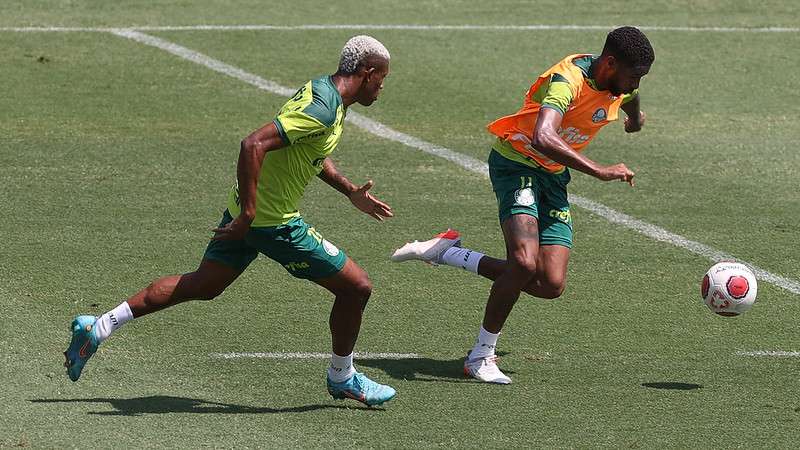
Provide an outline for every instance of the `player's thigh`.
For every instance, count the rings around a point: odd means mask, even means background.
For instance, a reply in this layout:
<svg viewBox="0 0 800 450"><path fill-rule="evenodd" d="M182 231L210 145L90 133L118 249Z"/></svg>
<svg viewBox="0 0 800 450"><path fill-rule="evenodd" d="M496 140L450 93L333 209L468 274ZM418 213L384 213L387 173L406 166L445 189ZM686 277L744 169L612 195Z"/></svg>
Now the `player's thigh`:
<svg viewBox="0 0 800 450"><path fill-rule="evenodd" d="M367 272L351 259L347 258L343 268L337 273L328 277L311 280L325 288L337 296L351 296L366 300L371 295L372 285Z"/></svg>
<svg viewBox="0 0 800 450"><path fill-rule="evenodd" d="M561 245L540 245L537 262L540 284L562 291L566 283L567 272L571 249Z"/></svg>
<svg viewBox="0 0 800 450"><path fill-rule="evenodd" d="M244 239L240 240L215 240L211 239L208 244L203 257L203 261L215 262L216 264L209 265L212 269L217 266L227 266L233 272L242 273L258 255L258 250L249 245ZM225 210L221 221L218 226L220 228L225 226L233 220L232 216ZM203 263L198 270L203 268Z"/></svg>
<svg viewBox="0 0 800 450"><path fill-rule="evenodd" d="M502 228L507 250L507 259L511 265L523 268L529 272L535 271L536 255L538 251L539 239L538 221L541 212L538 202L540 186L538 171L531 167L505 158L493 149L488 159L490 180L497 200L498 216Z"/></svg>
<svg viewBox="0 0 800 450"><path fill-rule="evenodd" d="M540 188L538 202L539 216L539 238L540 245L564 246L569 249L573 247L573 221L566 187L569 180L569 171L561 174L546 174L541 176L539 180Z"/></svg>
<svg viewBox="0 0 800 450"><path fill-rule="evenodd" d="M338 273L344 268L347 258L346 254L335 245L326 239L313 227L308 224L301 218L296 218L281 226L264 228L251 229L246 239L249 245L273 260L279 263L293 276L297 278L312 280L328 278Z"/></svg>
<svg viewBox="0 0 800 450"><path fill-rule="evenodd" d="M546 290L548 298L554 298L560 296L565 286L568 262L573 242L572 218L566 190L566 183L562 179L565 175L553 175L543 181L543 186L540 204L539 237L540 246L537 263L538 272L537 277L539 285ZM568 172L566 176L568 183Z"/></svg>
<svg viewBox="0 0 800 450"><path fill-rule="evenodd" d="M176 295L180 298L192 298L211 299L223 292L246 268L257 256L257 251L249 246L244 240L215 240L211 239L208 244L199 267L194 271L181 276L176 286ZM218 226L223 227L233 219L226 209Z"/></svg>
<svg viewBox="0 0 800 450"><path fill-rule="evenodd" d="M507 261L511 264L532 272L536 270L537 255L539 251L539 233L538 220L533 216L526 214L515 214L508 217L502 224L502 229L506 246L507 254Z"/></svg>
<svg viewBox="0 0 800 450"><path fill-rule="evenodd" d="M211 299L219 295L238 278L242 271L238 269L214 260L203 259L197 269L193 272L181 276L176 287L176 295L181 297L207 299Z"/></svg>

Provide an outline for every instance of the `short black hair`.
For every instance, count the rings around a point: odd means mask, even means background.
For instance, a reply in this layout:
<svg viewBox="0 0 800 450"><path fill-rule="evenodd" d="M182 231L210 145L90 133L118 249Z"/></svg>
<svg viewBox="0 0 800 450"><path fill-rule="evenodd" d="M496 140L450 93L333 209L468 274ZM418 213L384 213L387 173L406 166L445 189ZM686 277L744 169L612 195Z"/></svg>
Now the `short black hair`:
<svg viewBox="0 0 800 450"><path fill-rule="evenodd" d="M633 68L649 68L653 63L655 58L654 51L647 37L637 28L629 26L617 28L608 33L603 50L603 55L611 55L625 64Z"/></svg>

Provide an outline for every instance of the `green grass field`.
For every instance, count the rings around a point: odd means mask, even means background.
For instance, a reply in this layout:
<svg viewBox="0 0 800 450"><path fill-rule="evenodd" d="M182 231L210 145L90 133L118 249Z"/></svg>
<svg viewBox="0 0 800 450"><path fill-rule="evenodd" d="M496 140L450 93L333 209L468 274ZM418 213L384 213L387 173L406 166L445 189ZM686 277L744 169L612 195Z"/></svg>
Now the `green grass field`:
<svg viewBox="0 0 800 450"><path fill-rule="evenodd" d="M0 447L194 448L295 447L606 447L623 448L796 447L800 412L799 358L745 357L737 351L800 351L798 295L762 280L757 304L744 316L728 320L713 315L699 302L699 280L712 261L575 208L576 234L566 294L555 302L522 297L507 323L499 345L503 367L515 379L511 386L483 385L462 377L461 360L477 333L490 283L460 270L387 260L395 246L453 227L463 232L466 245L501 257L503 246L489 180L447 161L349 126L333 159L354 182L375 179L374 193L394 207L396 218L380 224L354 209L344 197L317 180L309 188L302 206L303 216L369 272L375 286L356 351L418 353L417 359L360 359L356 367L399 390L398 398L378 409L332 400L325 391L325 359L219 359L211 354L225 352L329 352L329 295L316 285L291 278L281 266L261 257L226 293L212 302L191 302L128 324L103 345L76 384L68 381L62 366L72 316L82 313L102 314L159 276L194 270L224 207L242 137L270 119L285 99L154 48L104 32L21 32L0 30L3 99L0 111L0 200L5 212L0 229L0 303L3 382L0 387ZM626 136L620 123L608 126L589 148L588 156L607 163L623 161L637 173L637 187L602 182L574 173L570 191L793 280L800 280L800 198L798 194L800 107L792 98L800 89L799 31L783 32L648 30L658 59L640 88L648 121L642 133ZM585 14L561 1L525 2L341 2L325 7L309 1L267 5L253 0L128 2L7 0L0 4L0 27L47 26L115 27L172 25L437 24L460 25L550 24L718 27L793 27L800 9L791 1L604 2ZM352 109L405 133L485 161L491 141L484 125L517 109L532 79L566 54L600 51L607 30L375 30L365 31L383 41L392 53L392 72L376 105ZM335 69L344 40L360 30L325 29L280 31L145 31L290 88Z"/></svg>

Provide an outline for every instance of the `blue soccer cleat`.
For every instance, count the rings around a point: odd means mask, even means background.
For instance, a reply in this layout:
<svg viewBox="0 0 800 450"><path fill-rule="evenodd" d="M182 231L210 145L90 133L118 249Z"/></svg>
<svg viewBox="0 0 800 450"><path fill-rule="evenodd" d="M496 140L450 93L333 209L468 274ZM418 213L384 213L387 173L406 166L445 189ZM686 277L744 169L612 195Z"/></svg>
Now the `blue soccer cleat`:
<svg viewBox="0 0 800 450"><path fill-rule="evenodd" d="M72 337L70 345L64 353L66 360L64 365L67 369L67 374L72 381L78 381L82 370L88 360L96 351L99 345L99 341L96 335L94 328L97 318L93 316L86 315L76 316L71 325Z"/></svg>
<svg viewBox="0 0 800 450"><path fill-rule="evenodd" d="M381 385L371 380L362 373L357 372L346 381L339 383L334 383L328 377L327 382L328 393L335 399L341 399L350 398L370 406L380 405L396 396L396 390L387 385Z"/></svg>

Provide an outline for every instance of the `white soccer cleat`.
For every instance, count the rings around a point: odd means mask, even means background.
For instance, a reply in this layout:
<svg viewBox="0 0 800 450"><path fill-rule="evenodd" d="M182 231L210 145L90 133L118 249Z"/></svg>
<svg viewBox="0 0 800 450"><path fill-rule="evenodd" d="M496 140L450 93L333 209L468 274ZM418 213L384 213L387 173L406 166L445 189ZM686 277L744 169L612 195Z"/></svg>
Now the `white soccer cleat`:
<svg viewBox="0 0 800 450"><path fill-rule="evenodd" d="M470 376L483 382L499 384L511 384L512 380L499 369L496 362L498 358L494 355L482 358L470 359L468 355L464 363L464 372L466 376Z"/></svg>
<svg viewBox="0 0 800 450"><path fill-rule="evenodd" d="M441 263L442 256L447 249L454 247L460 247L461 243L460 234L454 230L448 229L447 231L437 235L432 239L420 242L416 241L404 245L393 253L391 257L391 261L398 262L413 260L421 260L433 265L437 265Z"/></svg>

